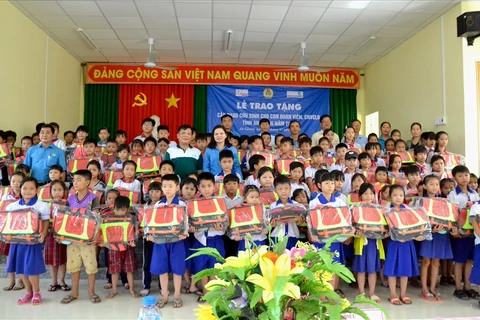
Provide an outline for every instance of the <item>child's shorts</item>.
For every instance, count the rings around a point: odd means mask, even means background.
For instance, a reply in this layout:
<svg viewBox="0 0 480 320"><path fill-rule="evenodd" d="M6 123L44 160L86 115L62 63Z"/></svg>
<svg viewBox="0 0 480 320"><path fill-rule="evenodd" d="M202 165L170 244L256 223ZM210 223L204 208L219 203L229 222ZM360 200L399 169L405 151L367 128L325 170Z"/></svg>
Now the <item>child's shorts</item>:
<svg viewBox="0 0 480 320"><path fill-rule="evenodd" d="M453 262L463 264L469 260L473 261L474 257L475 238L471 237L467 237L463 238L454 238L451 244L453 253Z"/></svg>
<svg viewBox="0 0 480 320"><path fill-rule="evenodd" d="M97 266L96 253L96 245L83 245L71 244L67 246L67 263L66 268L68 273L80 272L83 263L85 270L87 274L95 274L98 270Z"/></svg>
<svg viewBox="0 0 480 320"><path fill-rule="evenodd" d="M135 250L133 247L129 247L124 251L117 251L109 250L108 254L109 272L112 274L119 274L123 271L124 272L136 272L137 266L135 255Z"/></svg>
<svg viewBox="0 0 480 320"><path fill-rule="evenodd" d="M159 275L164 274L170 272L176 275L183 276L186 269L186 265L185 261L186 257L185 249L185 245L182 240L176 243L156 244L154 246L150 270L152 274Z"/></svg>

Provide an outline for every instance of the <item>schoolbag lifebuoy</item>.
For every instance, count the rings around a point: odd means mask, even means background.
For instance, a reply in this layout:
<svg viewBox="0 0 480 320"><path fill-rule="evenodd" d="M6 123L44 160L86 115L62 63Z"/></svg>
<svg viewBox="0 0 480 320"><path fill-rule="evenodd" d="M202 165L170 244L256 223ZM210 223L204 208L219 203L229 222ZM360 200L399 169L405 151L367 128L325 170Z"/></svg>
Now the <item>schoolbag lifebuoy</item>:
<svg viewBox="0 0 480 320"><path fill-rule="evenodd" d="M20 243L35 244L39 241L43 228L43 222L39 213L32 207L26 207L18 210L0 211L0 237L2 241L9 243Z"/></svg>

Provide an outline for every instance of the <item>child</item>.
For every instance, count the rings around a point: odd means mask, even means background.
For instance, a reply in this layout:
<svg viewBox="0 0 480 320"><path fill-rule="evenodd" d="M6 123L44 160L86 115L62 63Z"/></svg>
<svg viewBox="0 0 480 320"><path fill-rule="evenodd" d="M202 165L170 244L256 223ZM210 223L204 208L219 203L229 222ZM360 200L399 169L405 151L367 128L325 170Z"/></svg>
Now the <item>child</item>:
<svg viewBox="0 0 480 320"><path fill-rule="evenodd" d="M127 135L126 131L122 130L117 130L115 134L115 140L119 146L122 144L126 144Z"/></svg>
<svg viewBox="0 0 480 320"><path fill-rule="evenodd" d="M371 169L372 167L372 164L374 164L373 166L376 167L376 165L375 161L370 160L368 153L364 152L360 154L359 153L358 160L359 166L359 170L366 175Z"/></svg>
<svg viewBox="0 0 480 320"><path fill-rule="evenodd" d="M73 144L74 146L75 133L72 131L68 131L64 132L64 137L66 148L71 148ZM33 143L33 138L32 141Z"/></svg>
<svg viewBox="0 0 480 320"><path fill-rule="evenodd" d="M202 157L203 158L207 145L207 138L205 134L198 134L196 137L196 147L201 151Z"/></svg>
<svg viewBox="0 0 480 320"><path fill-rule="evenodd" d="M272 147L270 146L271 142L271 134L268 132L262 132L261 135L262 140L266 150L272 150Z"/></svg>
<svg viewBox="0 0 480 320"><path fill-rule="evenodd" d="M143 143L144 155L144 156L148 156L151 157L156 155L157 142L155 138L151 137L146 137Z"/></svg>
<svg viewBox="0 0 480 320"><path fill-rule="evenodd" d="M135 272L137 267L136 265L135 250L135 244L133 241L128 243L127 249L123 251L109 250L108 255L108 270L112 277L112 288L107 297L107 299L113 299L117 294L117 287L119 275L122 271L126 272L129 286L130 295L134 298L141 297L134 289L134 281L133 272ZM123 196L118 196L114 202L114 214L117 216L123 216L128 213L130 206L130 198Z"/></svg>
<svg viewBox="0 0 480 320"><path fill-rule="evenodd" d="M393 129L391 132L391 139L395 141L395 142L399 140L401 140L401 132L397 129Z"/></svg>
<svg viewBox="0 0 480 320"><path fill-rule="evenodd" d="M293 158L293 149L294 143L293 139L288 137L285 137L281 139L281 144L279 150L279 154L277 159L284 159Z"/></svg>
<svg viewBox="0 0 480 320"><path fill-rule="evenodd" d="M77 127L77 128L75 136L76 136L75 150L73 156L76 159L80 159L87 158L87 156L84 149L84 144L88 136L88 129L85 125L81 125ZM95 146L95 141L94 144Z"/></svg>
<svg viewBox="0 0 480 320"><path fill-rule="evenodd" d="M205 232L195 232L192 247L196 249L208 247L217 249L219 253L222 257L225 257L225 248L222 236L226 230L219 226L218 228L212 228ZM198 177L198 187L202 198L211 199L215 188L215 179L212 173L208 172L201 172ZM192 273L195 274L203 270L214 267L215 263L217 262L215 258L206 255L202 255L197 257L193 258L192 265ZM207 289L205 287L208 282L208 277L205 277L199 280L202 287L203 293L199 296L198 301L202 301L203 295L207 293ZM216 277L210 277L211 281Z"/></svg>
<svg viewBox="0 0 480 320"><path fill-rule="evenodd" d="M143 141L139 139L134 139L132 143L132 156L142 156L144 155L143 142Z"/></svg>
<svg viewBox="0 0 480 320"><path fill-rule="evenodd" d="M249 136L245 135L241 135L239 139L239 148L236 148L240 151L247 152L248 148L248 140Z"/></svg>
<svg viewBox="0 0 480 320"><path fill-rule="evenodd" d="M239 143L239 137L234 135L235 136L231 136L230 139L229 139L232 146L233 147L236 149L238 149Z"/></svg>
<svg viewBox="0 0 480 320"><path fill-rule="evenodd" d="M343 143L339 143L335 148L335 152L336 162L330 166L330 171L337 170L342 171L342 172L346 169L345 162L345 156L348 150L348 146Z"/></svg>
<svg viewBox="0 0 480 320"><path fill-rule="evenodd" d="M425 148L428 154L433 153L435 150L436 141L434 132L423 132L421 136L422 144Z"/></svg>
<svg viewBox="0 0 480 320"><path fill-rule="evenodd" d="M455 182L453 179L448 178L440 180L440 183L441 197L446 198L447 198L448 194L455 189Z"/></svg>
<svg viewBox="0 0 480 320"><path fill-rule="evenodd" d="M107 145L108 140L110 136L110 133L108 128L104 127L98 131L98 136L100 140L97 144L97 146L102 147L106 147Z"/></svg>
<svg viewBox="0 0 480 320"><path fill-rule="evenodd" d="M356 173L352 176L351 181L351 188L350 193L347 197L348 201L349 206L350 205L357 202L356 200L354 201L352 195L357 195L359 198L359 193L361 185L367 182L365 176L361 173Z"/></svg>
<svg viewBox="0 0 480 320"><path fill-rule="evenodd" d="M469 188L473 190L477 191L478 187L478 178L475 174L471 173L470 175L470 179L468 185Z"/></svg>
<svg viewBox="0 0 480 320"><path fill-rule="evenodd" d="M245 179L245 186L251 185L255 185L258 188L260 188L260 184L258 180L258 176L259 170L263 167L265 167L265 164L266 160L264 156L260 155L254 155L249 158L248 162L250 170L253 173Z"/></svg>
<svg viewBox="0 0 480 320"><path fill-rule="evenodd" d="M22 198L16 202L12 203L7 206L7 211L11 211L25 208L32 207L39 213L43 226L43 230L38 243L33 245L27 244L11 244L6 269L6 273L17 273L22 279L26 289L25 296L17 300L17 304L26 304L31 302L33 306L40 304L42 300L40 293L39 280L39 275L46 272L44 259L42 253L42 245L48 232L48 228L50 215L50 210L47 204L39 200L36 195L38 183L35 178L28 177L23 179L20 186Z"/></svg>
<svg viewBox="0 0 480 320"><path fill-rule="evenodd" d="M383 167L377 167L376 171L375 172L375 178L376 182L374 185L376 193L379 193L380 189L388 182L388 172L387 168L382 166Z"/></svg>
<svg viewBox="0 0 480 320"><path fill-rule="evenodd" d="M352 269L356 274L358 289L360 294L365 294L365 277L367 272L368 276L369 298L378 303L382 302L380 299L375 293L377 274L381 269L380 257L384 255L382 240L368 239L364 237L361 230L357 230L354 240L355 255ZM371 204L375 202L376 197L373 185L369 183L365 183L360 186L358 193L362 202L362 203Z"/></svg>
<svg viewBox="0 0 480 320"><path fill-rule="evenodd" d="M104 164L102 160L100 158L96 156L96 148L95 141L91 140L86 140L83 145L85 154L85 158L90 160L94 160L98 161L101 167L101 172L105 171L104 170Z"/></svg>
<svg viewBox="0 0 480 320"><path fill-rule="evenodd" d="M361 173L357 170L358 160L358 154L354 151L351 151L351 150L346 153L345 158L345 163L346 167L344 170L344 183L341 192L345 195L349 194L351 191L351 184L353 175L357 173Z"/></svg>
<svg viewBox="0 0 480 320"><path fill-rule="evenodd" d="M302 225L304 221L304 217L300 217L294 222L290 222L286 223L282 222L279 222L273 217L270 223L273 228L274 228L271 234L271 238L278 238L280 232L284 232L284 235L289 237L287 243L287 249L291 250L290 249L296 246L299 236L299 232L298 225ZM279 207L287 207L290 205L304 207L295 201L292 201L290 197L291 193L291 187L290 180L285 176L278 176L274 181L275 192L277 193L279 200L275 202L270 205L270 211L271 211Z"/></svg>
<svg viewBox="0 0 480 320"><path fill-rule="evenodd" d="M123 167L123 163L129 159L130 155L130 147L126 144L120 144L118 147L117 152L118 160L114 163L112 164L111 169L114 170L121 170Z"/></svg>
<svg viewBox="0 0 480 320"><path fill-rule="evenodd" d="M136 167L136 163L130 160L128 160L123 163L122 169L123 173L123 178L121 179L116 180L114 184L114 188L119 188L135 192L140 192L141 190L141 183L137 180L135 179Z"/></svg>
<svg viewBox="0 0 480 320"><path fill-rule="evenodd" d="M39 144L40 142L40 140L39 133L35 132L36 133L33 133L31 137L32 137L33 145L34 146Z"/></svg>
<svg viewBox="0 0 480 320"><path fill-rule="evenodd" d="M33 141L31 137L30 136L26 136L21 139L21 150L19 154L17 155L16 160L20 162L24 160L28 150L33 144Z"/></svg>
<svg viewBox="0 0 480 320"><path fill-rule="evenodd" d="M21 200L21 183L26 176L21 172L15 172L10 178L10 184L11 190L7 193L3 194L1 200ZM15 286L15 272L9 272L8 275L10 282L8 286L3 288L3 291L9 291L14 290L16 291L25 288L21 276L18 282ZM0 256L8 256L9 252L10 244L0 241Z"/></svg>
<svg viewBox="0 0 480 320"><path fill-rule="evenodd" d="M443 155L449 154L449 153L446 148L448 144L449 140L448 134L447 133L443 131L440 131L436 133L435 138L435 148L434 152Z"/></svg>
<svg viewBox="0 0 480 320"><path fill-rule="evenodd" d="M72 289L65 283L67 246L56 241L55 240L50 227L45 239L44 254L45 264L49 266L52 279L52 283L48 289L48 291L55 291L60 288L63 291L69 291ZM55 179L50 185L50 193L54 204L62 204L68 206L68 204L65 200L68 190L64 182ZM58 283L58 274L60 277L60 286ZM54 210L52 206L51 211Z"/></svg>
<svg viewBox="0 0 480 320"><path fill-rule="evenodd" d="M303 189L307 194L309 199L310 197L310 191L307 185L303 181L305 173L305 171L303 163L299 162L291 162L289 168L291 183L291 192L290 196L292 196L294 191L298 189Z"/></svg>
<svg viewBox="0 0 480 320"><path fill-rule="evenodd" d="M326 165L323 162L323 158L324 154L322 149L318 146L317 146L310 148L310 159L311 157L310 165L305 170L305 176L308 187L311 193L312 192L317 188L314 188L314 177L317 170L322 169L327 169Z"/></svg>
<svg viewBox="0 0 480 320"><path fill-rule="evenodd" d="M397 178L403 177L403 173L401 170L402 164L402 160L400 156L396 154L392 154L389 158L389 168L388 166L389 174L389 178L393 180Z"/></svg>
<svg viewBox="0 0 480 320"><path fill-rule="evenodd" d="M106 189L106 186L104 182L100 180L101 176L101 166L99 162L95 160L90 160L87 165L87 169L91 172L92 176L89 187L96 191L101 191L103 195L104 194ZM100 203L103 203L103 199L100 199Z"/></svg>
<svg viewBox="0 0 480 320"><path fill-rule="evenodd" d="M253 185L245 187L244 194L244 200L247 205L256 205L260 204L260 196L259 189ZM252 239L255 245L258 246L267 245L267 238L266 234L256 234L252 235ZM238 247L238 251L246 251L247 242L246 238L240 238L236 241L239 241Z"/></svg>
<svg viewBox="0 0 480 320"><path fill-rule="evenodd" d="M236 173L233 172L234 160L234 155L231 150L227 149L223 149L219 154L219 160L222 171L218 174L215 177L216 180L223 179L226 175L233 174L235 174L241 181L241 177L240 174Z"/></svg>
<svg viewBox="0 0 480 320"><path fill-rule="evenodd" d="M237 194L239 187L240 180L238 176L238 175L233 174L229 174L224 177L223 181L225 193L225 199L227 207L227 209L230 209L236 206L236 205L243 204L244 200L241 196L237 195Z"/></svg>
<svg viewBox="0 0 480 320"><path fill-rule="evenodd" d="M319 191L320 191L319 195L309 203L309 209L313 209L327 205L333 207L342 207L347 206L347 203L334 195L335 191L335 178L333 173L325 173L320 176L317 176L315 182ZM345 264L345 258L343 252L343 244L340 242L332 242L329 250L336 253L333 260L340 263ZM331 283L336 293L340 295L340 297L344 297L344 293L339 287L339 277L335 274ZM314 246L318 248L322 248L326 245L317 241L320 239L314 239L309 235Z"/></svg>
<svg viewBox="0 0 480 320"><path fill-rule="evenodd" d="M281 141L285 136L283 134L279 134L275 136L275 145L276 149L279 149L281 145Z"/></svg>
<svg viewBox="0 0 480 320"><path fill-rule="evenodd" d="M163 160L165 159L167 150L168 150L170 143L170 142L168 139L164 138L160 138L159 140L158 138L158 143L157 147L158 149L158 153L162 159Z"/></svg>
<svg viewBox="0 0 480 320"><path fill-rule="evenodd" d="M475 238L474 254L474 258L473 267L469 278L469 282L472 283L477 284L477 289L480 290L480 245L479 247L480 241L480 228L477 221L477 218L480 214L480 205L477 201L473 206L470 213L470 218L471 224L474 230Z"/></svg>
<svg viewBox="0 0 480 320"><path fill-rule="evenodd" d="M394 140L390 138L385 141L385 154L391 153L395 151L395 142Z"/></svg>
<svg viewBox="0 0 480 320"><path fill-rule="evenodd" d="M333 148L336 146L333 144L334 136L335 138L335 134L332 129L328 129L323 132L323 136L327 138L329 142L329 148Z"/></svg>
<svg viewBox="0 0 480 320"><path fill-rule="evenodd" d="M423 257L421 267L421 272L422 292L421 296L424 300L431 301L442 301L444 300L436 290L437 279L439 272L440 259L444 259L449 260L453 258L452 248L450 242L450 237L447 230L442 226L432 225L432 241L422 241L420 244L419 256ZM429 175L424 178L425 191L424 189L424 196L432 199L438 197L440 186L440 181L438 177L434 175ZM429 267L430 269L430 279L428 279ZM430 280L430 287L428 287L428 280Z"/></svg>
<svg viewBox="0 0 480 320"><path fill-rule="evenodd" d="M81 268L83 264L88 277L88 292L89 300L95 304L101 302L100 298L95 292L95 280L97 271L96 244L86 245L71 244L67 246L67 272L72 274L72 293L64 297L61 301L62 304L68 304L79 298L79 285ZM88 191L91 180L91 172L87 170L77 170L73 176L73 186L77 192L67 198L70 208L83 208L91 210L99 205L99 199L92 193Z"/></svg>
<svg viewBox="0 0 480 320"><path fill-rule="evenodd" d="M26 177L30 176L30 168L24 164L18 164L15 170L17 172L22 172Z"/></svg>
<svg viewBox="0 0 480 320"><path fill-rule="evenodd" d="M169 160L164 160L160 165L159 170L160 176L166 175L169 174L174 174L175 167L173 162Z"/></svg>
<svg viewBox="0 0 480 320"><path fill-rule="evenodd" d="M390 292L390 296L389 300L392 305L402 305L402 303L408 305L412 303L412 301L406 294L408 283L408 278L418 276L417 256L413 240L405 241L406 242L395 241L389 238L384 268L384 275L388 277L388 281ZM405 199L405 192L403 187L398 185L393 185L390 187L391 209L396 210L407 209L407 207L403 204ZM396 289L397 277L400 277L400 299L397 295Z"/></svg>
<svg viewBox="0 0 480 320"><path fill-rule="evenodd" d="M367 138L367 143L378 143L378 138L377 134L373 133L370 133Z"/></svg>
<svg viewBox="0 0 480 320"><path fill-rule="evenodd" d="M397 139L399 140L396 140L394 145L395 151L396 152L406 152L407 150L407 145L405 141L401 139Z"/></svg>
<svg viewBox="0 0 480 320"><path fill-rule="evenodd" d="M301 153L298 157L297 155L297 159L302 160L304 164L308 165L310 161L310 157L311 157L310 153L312 142L312 140L308 137L303 137L299 139L299 145Z"/></svg>
<svg viewBox="0 0 480 320"><path fill-rule="evenodd" d="M438 154L434 154L431 158L431 163L430 163L432 170L432 174L435 174L441 180L449 177L445 169L445 162L443 156L442 156ZM453 175L453 170L452 173Z"/></svg>
<svg viewBox="0 0 480 320"><path fill-rule="evenodd" d="M343 143L347 145L348 149L355 149L360 150L362 149L361 145L355 142L355 132L353 127L351 126L347 126L344 130L344 138Z"/></svg>
<svg viewBox="0 0 480 320"><path fill-rule="evenodd" d="M454 296L462 300L467 300L471 298L476 300L480 300L480 297L479 293L471 288L471 284L469 280L473 264L475 244L475 239L471 237L465 237L461 238L454 238L452 242L453 260L455 262L454 269L455 287ZM457 204L460 210L465 208L472 202L476 202L480 200L478 193L468 187L470 177L470 173L468 168L462 165L460 165L453 168L452 173L457 186L457 187L448 194L447 199L453 203ZM433 162L434 157L442 157L439 155L435 155L432 159ZM462 288L462 278L465 281Z"/></svg>
<svg viewBox="0 0 480 320"><path fill-rule="evenodd" d="M318 146L322 149L324 156L329 157L335 157L335 153L333 152L332 154L330 146L330 142L327 137L323 137L319 139L319 144Z"/></svg>
<svg viewBox="0 0 480 320"><path fill-rule="evenodd" d="M419 146L414 149L414 156L416 161L414 165L418 167L420 171L420 176L423 177L427 175L431 174L431 169L430 165L426 162L428 154L426 150L423 146Z"/></svg>
<svg viewBox="0 0 480 320"><path fill-rule="evenodd" d="M332 176L333 175L335 183L335 190L333 194L336 198L337 197L346 203L348 203L348 201L345 195L340 192L342 191L344 184L345 180L345 176L344 173L338 170L335 170L331 171Z"/></svg>
<svg viewBox="0 0 480 320"><path fill-rule="evenodd" d="M366 144L365 148L366 152L370 158L372 167L376 167L381 166L385 167L385 161L377 156L377 153L380 148L379 147L378 143L372 143L370 142Z"/></svg>
<svg viewBox="0 0 480 320"><path fill-rule="evenodd" d="M417 166L413 165L407 167L404 172L408 181L407 185L405 187L405 193L407 197L415 196L419 195L418 187L421 180L420 174L420 170Z"/></svg>
<svg viewBox="0 0 480 320"><path fill-rule="evenodd" d="M293 200L301 204L306 207L310 206L309 205L309 200L310 198L305 191L306 190L301 189L297 189L293 191L292 200Z"/></svg>
<svg viewBox="0 0 480 320"><path fill-rule="evenodd" d="M274 191L274 174L272 169L267 167L262 167L258 172L258 181L260 185L260 190L262 191L263 190Z"/></svg>

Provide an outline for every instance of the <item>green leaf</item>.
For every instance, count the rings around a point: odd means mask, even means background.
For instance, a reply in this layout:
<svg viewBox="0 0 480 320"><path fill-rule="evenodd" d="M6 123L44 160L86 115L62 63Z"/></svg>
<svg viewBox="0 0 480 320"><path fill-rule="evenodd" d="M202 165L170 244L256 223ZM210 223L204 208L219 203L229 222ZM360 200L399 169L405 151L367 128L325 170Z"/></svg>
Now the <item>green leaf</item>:
<svg viewBox="0 0 480 320"><path fill-rule="evenodd" d="M301 275L309 280L316 281L314 273L308 269L305 268L301 274Z"/></svg>
<svg viewBox="0 0 480 320"><path fill-rule="evenodd" d="M390 317L384 308L379 304L372 300L368 298L363 295L357 295L355 299L352 303L351 306L358 304L364 303L369 304L379 309L387 318L387 319L391 319Z"/></svg>
<svg viewBox="0 0 480 320"><path fill-rule="evenodd" d="M253 309L254 309L260 299L261 299L262 295L262 288L257 287L254 292L253 294L250 298L250 308Z"/></svg>
<svg viewBox="0 0 480 320"><path fill-rule="evenodd" d="M211 269L206 269L201 271L194 275L193 276L196 282L200 281L202 278L207 277L213 276L217 276L222 270L214 268L209 268Z"/></svg>
<svg viewBox="0 0 480 320"><path fill-rule="evenodd" d="M288 236L284 236L282 240L277 243L274 247L274 251L276 254L281 255L284 253L287 246L288 238L289 238Z"/></svg>
<svg viewBox="0 0 480 320"><path fill-rule="evenodd" d="M342 311L342 314L348 313L352 313L357 315L361 317L366 320L369 320L369 318L367 314L363 311L360 309L352 307L350 307Z"/></svg>
<svg viewBox="0 0 480 320"><path fill-rule="evenodd" d="M330 304L325 304L326 311L328 312L329 316L330 319L334 320L341 319L341 306L338 304L334 305Z"/></svg>
<svg viewBox="0 0 480 320"><path fill-rule="evenodd" d="M231 268L232 272L236 275L239 280L244 281L245 279L245 269L243 268Z"/></svg>
<svg viewBox="0 0 480 320"><path fill-rule="evenodd" d="M218 262L223 263L226 261L220 254L217 249L211 248L201 248L197 249L190 249L197 252L189 256L186 260L190 259L203 255L207 255L215 258Z"/></svg>

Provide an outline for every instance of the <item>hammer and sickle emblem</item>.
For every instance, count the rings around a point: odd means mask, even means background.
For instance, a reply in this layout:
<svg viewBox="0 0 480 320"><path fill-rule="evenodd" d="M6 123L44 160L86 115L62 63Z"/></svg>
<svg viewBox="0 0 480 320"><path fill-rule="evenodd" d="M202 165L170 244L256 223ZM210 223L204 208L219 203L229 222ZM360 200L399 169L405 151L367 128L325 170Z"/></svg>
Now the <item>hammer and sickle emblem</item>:
<svg viewBox="0 0 480 320"><path fill-rule="evenodd" d="M147 105L147 99L146 95L142 92L140 92L140 93L136 95L134 99L134 104L133 102L132 107L139 107Z"/></svg>

